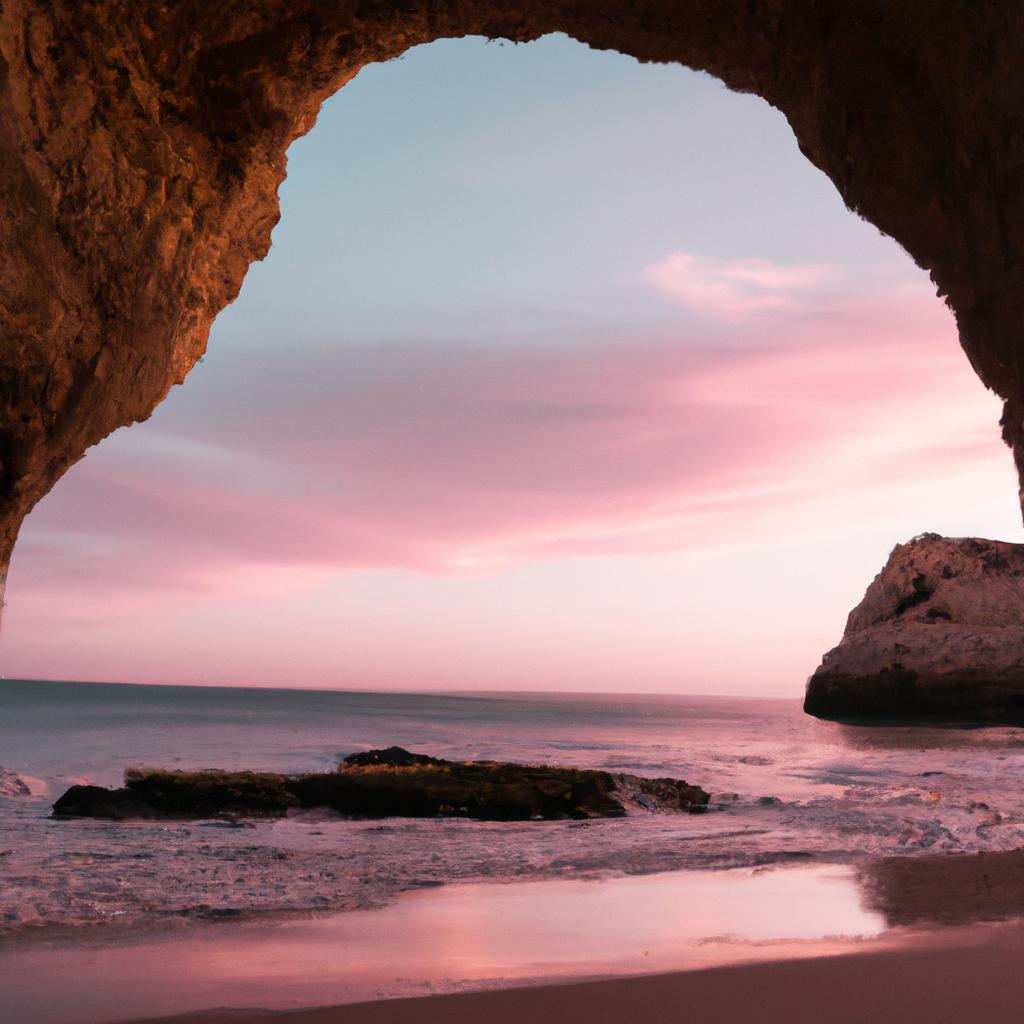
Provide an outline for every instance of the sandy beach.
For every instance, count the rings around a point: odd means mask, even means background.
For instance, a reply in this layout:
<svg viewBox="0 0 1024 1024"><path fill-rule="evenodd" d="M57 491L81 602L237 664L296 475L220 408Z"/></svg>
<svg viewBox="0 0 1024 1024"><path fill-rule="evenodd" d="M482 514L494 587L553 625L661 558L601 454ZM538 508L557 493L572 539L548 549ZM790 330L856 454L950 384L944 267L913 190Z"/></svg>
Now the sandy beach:
<svg viewBox="0 0 1024 1024"><path fill-rule="evenodd" d="M1024 927L1016 924L988 928L954 929L929 935L915 948L725 967L689 972L488 992L396 1000L285 1013L219 1011L161 1019L159 1024L438 1024L523 1024L624 1024L635 1021L667 1021L733 1024L755 1020L761 1024L790 1024L813 1021L817 1024L958 1024L965 1021L1001 1024L1020 1021L1024 986Z"/></svg>

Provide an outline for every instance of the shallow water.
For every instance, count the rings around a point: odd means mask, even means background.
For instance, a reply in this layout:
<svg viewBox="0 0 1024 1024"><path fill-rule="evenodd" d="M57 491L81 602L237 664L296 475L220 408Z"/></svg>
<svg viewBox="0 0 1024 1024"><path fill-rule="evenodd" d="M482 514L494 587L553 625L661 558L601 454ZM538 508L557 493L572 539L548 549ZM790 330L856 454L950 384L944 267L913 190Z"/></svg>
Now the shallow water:
<svg viewBox="0 0 1024 1024"><path fill-rule="evenodd" d="M557 978L580 978L680 970L785 956L828 955L857 948L884 933L884 918L863 908L853 871L834 865L762 871L686 872L602 880L455 885L403 896L386 908L305 919L202 927L162 937L50 947L37 944L0 954L6 1010L21 1024L88 1024L135 1016L152 1016L221 1006L283 1009L537 982Z"/></svg>

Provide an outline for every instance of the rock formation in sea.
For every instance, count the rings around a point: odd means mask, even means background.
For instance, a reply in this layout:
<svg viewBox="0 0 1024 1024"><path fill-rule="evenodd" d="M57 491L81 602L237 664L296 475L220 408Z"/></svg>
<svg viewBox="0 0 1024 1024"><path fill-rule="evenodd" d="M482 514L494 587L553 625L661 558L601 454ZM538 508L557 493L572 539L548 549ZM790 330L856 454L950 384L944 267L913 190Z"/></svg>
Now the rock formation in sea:
<svg viewBox="0 0 1024 1024"><path fill-rule="evenodd" d="M121 0L8 0L0 8L0 313L0 572L6 566L22 519L68 468L115 427L143 420L202 355L214 316L237 295L249 265L268 251L289 144L313 126L320 105L369 62L386 61L419 43L471 34L522 41L561 31L597 49L615 49L644 61L676 62L711 73L733 89L758 94L785 113L805 156L829 177L849 207L899 241L931 277L956 314L962 343L978 375L1005 399L1004 435L1024 470L1024 227L1024 12L1019 4L934 0L860 0L856 3L756 0L711 4L688 0L512 0L501 4L467 0L356 4L333 0L223 0L217 3L128 3Z"/></svg>
<svg viewBox="0 0 1024 1024"><path fill-rule="evenodd" d="M0 767L0 797L21 796L25 796L30 795L30 790L27 784L14 772L6 768Z"/></svg>
<svg viewBox="0 0 1024 1024"><path fill-rule="evenodd" d="M1024 723L1024 545L968 538L947 538L927 533L895 548L857 607L850 613L841 643L827 654L807 684L805 710L818 717L853 721L938 721L972 723Z"/></svg>
<svg viewBox="0 0 1024 1024"><path fill-rule="evenodd" d="M707 808L709 793L676 779L656 779L585 769L490 762L451 762L393 747L352 755L340 763L336 772L293 776L245 771L170 771L139 769L126 771L124 787L114 790L88 785L73 785L54 805L54 817L93 817L119 819L191 819L224 816L281 817L298 809L325 808L356 817L461 817L484 820L576 819L624 816L628 810L701 812Z"/></svg>

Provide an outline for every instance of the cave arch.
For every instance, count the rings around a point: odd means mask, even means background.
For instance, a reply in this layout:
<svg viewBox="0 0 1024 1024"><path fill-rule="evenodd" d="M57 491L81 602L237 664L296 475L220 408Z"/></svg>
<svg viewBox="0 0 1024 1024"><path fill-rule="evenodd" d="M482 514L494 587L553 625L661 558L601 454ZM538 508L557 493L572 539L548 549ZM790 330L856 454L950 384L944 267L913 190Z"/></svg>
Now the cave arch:
<svg viewBox="0 0 1024 1024"><path fill-rule="evenodd" d="M135 6L125 0L13 0L0 13L0 211L6 244L0 254L0 299L7 339L0 355L0 565L7 565L23 517L87 448L120 426L144 419L203 354L212 319L237 295L249 265L267 254L289 144L312 126L321 103L365 66L438 38L480 35L526 41L557 30L595 48L617 50L645 61L675 62L713 74L733 90L757 93L786 114L803 153L833 181L847 205L898 241L925 268L956 314L962 344L981 379L1005 399L1003 432L1024 472L1024 364L1016 338L1024 320L1024 133L1021 116L1024 14L1010 5L947 0L867 1L856 6L798 0L670 0L486 4L470 0L393 4L315 1Z"/></svg>

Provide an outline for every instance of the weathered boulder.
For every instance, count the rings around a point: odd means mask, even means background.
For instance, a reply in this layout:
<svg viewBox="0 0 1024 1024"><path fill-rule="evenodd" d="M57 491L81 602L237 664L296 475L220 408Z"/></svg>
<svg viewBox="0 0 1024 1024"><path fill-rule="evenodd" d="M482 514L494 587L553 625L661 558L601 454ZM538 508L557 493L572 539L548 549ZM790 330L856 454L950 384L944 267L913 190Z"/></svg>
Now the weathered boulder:
<svg viewBox="0 0 1024 1024"><path fill-rule="evenodd" d="M25 796L30 795L30 790L27 784L16 774L11 770L0 767L0 796Z"/></svg>
<svg viewBox="0 0 1024 1024"><path fill-rule="evenodd" d="M412 753L397 745L381 749L375 749L346 756L339 765L339 770L343 770L348 767L361 767L382 765L391 767L438 766L448 763L443 760L427 755Z"/></svg>
<svg viewBox="0 0 1024 1024"><path fill-rule="evenodd" d="M166 818L179 819L233 816L279 817L300 803L286 788L287 776L269 773L217 771L186 772L136 768L125 771L125 786L114 790L88 785L74 785L56 801L53 810L55 817L99 817L117 819L144 818Z"/></svg>
<svg viewBox="0 0 1024 1024"><path fill-rule="evenodd" d="M102 787L84 784L77 784L68 789L55 803L53 810L55 817L88 817L107 818L117 820L154 817L147 804L128 788L112 790Z"/></svg>
<svg viewBox="0 0 1024 1024"><path fill-rule="evenodd" d="M223 816L283 817L292 809L323 807L360 818L458 816L484 820L511 820L620 817L630 809L685 811L705 809L709 798L706 791L676 779L653 779L584 769L489 762L452 762L416 754L395 747L347 757L334 772L292 776L253 772L129 770L123 787L115 791L93 786L73 786L53 805L55 817L152 818L190 819Z"/></svg>
<svg viewBox="0 0 1024 1024"><path fill-rule="evenodd" d="M841 643L827 654L807 685L804 710L817 717L851 721L928 721L966 723L1024 723L1024 545L970 538L947 538L927 533L896 547L856 608L850 613Z"/></svg>

